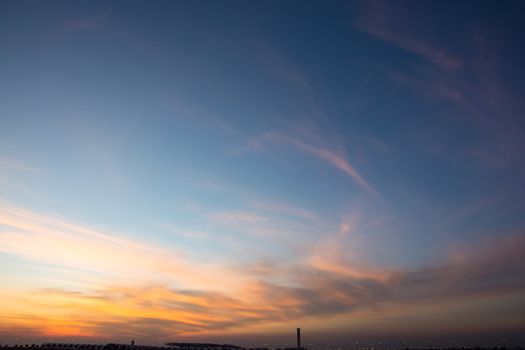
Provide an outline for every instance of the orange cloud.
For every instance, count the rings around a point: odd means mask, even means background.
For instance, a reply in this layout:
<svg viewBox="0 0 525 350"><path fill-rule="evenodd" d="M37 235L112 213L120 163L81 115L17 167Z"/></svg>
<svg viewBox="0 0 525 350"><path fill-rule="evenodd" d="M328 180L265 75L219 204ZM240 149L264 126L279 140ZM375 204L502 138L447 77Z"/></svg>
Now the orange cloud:
<svg viewBox="0 0 525 350"><path fill-rule="evenodd" d="M31 261L62 266L78 270L78 277L86 277L91 274L102 275L111 280L158 281L167 281L180 287L195 287L207 289L234 289L242 282L238 276L228 272L226 268L216 265L207 265L190 259L180 251L158 247L99 232L9 206L2 206L0 210L0 225L4 226L0 240L0 251L18 256Z"/></svg>
<svg viewBox="0 0 525 350"><path fill-rule="evenodd" d="M90 284L75 288L57 283L53 289L39 287L37 278L26 286L8 286L0 291L0 308L4 316L0 320L0 334L20 334L27 332L44 337L87 337L101 339L139 339L165 341L206 334L227 334L273 332L288 326L291 321L303 324L313 324L320 321L337 329L350 324L358 328L363 325L354 320L356 316L365 323L379 317L393 319L424 312L436 313L443 308L449 308L459 313L466 312L460 305L469 302L473 309L486 309L495 296L509 302L525 294L525 272L522 260L525 249L525 236L519 235L512 239L493 242L478 248L464 247L440 264L411 270L395 268L385 269L364 264L346 248L355 234L356 222L352 217L341 224L340 231L312 246L311 253L302 262L257 264L225 266L201 263L175 251L117 237L30 212L4 205L0 211L0 251L37 264L57 264L76 271L72 278L84 279L95 273L100 277Z"/></svg>

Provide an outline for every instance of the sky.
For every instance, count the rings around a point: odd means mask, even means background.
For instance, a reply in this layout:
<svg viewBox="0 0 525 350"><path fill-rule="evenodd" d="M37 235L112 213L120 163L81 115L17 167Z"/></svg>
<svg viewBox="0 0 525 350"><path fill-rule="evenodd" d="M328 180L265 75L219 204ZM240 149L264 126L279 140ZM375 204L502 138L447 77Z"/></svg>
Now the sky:
<svg viewBox="0 0 525 350"><path fill-rule="evenodd" d="M0 9L0 344L59 341L161 344L170 341L215 341L250 346L283 346L295 344L295 327L302 327L305 346L352 349L360 345L426 346L525 345L525 80L524 2L514 1L199 1L51 1L3 0Z"/></svg>

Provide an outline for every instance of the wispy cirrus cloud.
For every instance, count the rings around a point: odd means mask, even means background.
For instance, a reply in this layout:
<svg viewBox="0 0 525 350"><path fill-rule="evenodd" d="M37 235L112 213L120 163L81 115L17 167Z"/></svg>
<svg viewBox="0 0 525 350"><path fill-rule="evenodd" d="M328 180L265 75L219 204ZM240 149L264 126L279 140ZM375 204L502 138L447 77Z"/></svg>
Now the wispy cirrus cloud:
<svg viewBox="0 0 525 350"><path fill-rule="evenodd" d="M317 222L322 219L315 213L306 209L283 201L273 200L253 199L248 202L248 206L261 210L300 219L311 222Z"/></svg>
<svg viewBox="0 0 525 350"><path fill-rule="evenodd" d="M523 172L523 148L524 130L517 117L523 109L522 99L516 94L515 82L505 73L508 66L512 66L516 57L507 54L501 43L505 34L492 28L475 23L465 22L468 27L468 35L462 35L459 31L456 40L461 42L464 53L460 56L454 52L451 46L437 43L439 36L425 35L429 27L417 28L415 24L420 20L420 16L413 16L410 6L417 8L417 3L398 5L381 0L374 0L361 3L354 21L356 27L370 35L408 52L415 54L431 64L411 69L410 72L392 72L390 78L394 81L410 88L415 92L437 100L446 101L457 108L457 113L450 113L453 117L469 124L465 129L472 128L485 136L476 140L470 135L465 135L464 149L461 153L491 168L503 168L511 166ZM442 143L445 148L449 144L448 139Z"/></svg>
<svg viewBox="0 0 525 350"><path fill-rule="evenodd" d="M486 135L482 138L465 137L464 147L468 157L474 159L491 168L497 168L514 167L523 171L523 142L525 131L516 118L524 108L521 100L515 93L514 89L509 82L502 78L506 58L498 55L494 43L487 39L479 39L479 35L469 40L468 45L473 47L467 67L470 72L468 76L450 73L446 74L436 69L424 70L408 73L395 72L390 75L391 79L397 83L412 90L417 94L431 98L436 101L445 101L456 109L456 113L450 113L447 117L456 118L481 134ZM442 143L446 146L448 139ZM493 52L487 56L485 52Z"/></svg>
<svg viewBox="0 0 525 350"><path fill-rule="evenodd" d="M388 152L392 151L392 146L391 146L382 140L377 137L373 136L368 136L367 139L367 141L379 150L384 152Z"/></svg>
<svg viewBox="0 0 525 350"><path fill-rule="evenodd" d="M463 64L463 60L444 49L429 42L419 38L413 34L401 29L402 26L397 25L391 14L392 10L389 6L389 3L381 0L374 0L361 3L361 10L356 21L356 26L361 30L369 34L407 51L417 55L445 71L451 71L460 68Z"/></svg>
<svg viewBox="0 0 525 350"><path fill-rule="evenodd" d="M159 227L168 231L176 235L191 239L205 239L210 237L210 236L207 232L199 231L196 230L183 227L176 226L171 224L160 224Z"/></svg>
<svg viewBox="0 0 525 350"><path fill-rule="evenodd" d="M66 267L78 271L78 278L81 279L94 274L110 280L123 280L132 279L137 281L152 280L167 281L182 286L186 284L219 287L224 286L212 274L223 275L220 279L229 278L227 274L217 270L217 266L202 266L181 251L160 247L123 238L113 234L108 234L24 210L4 203L0 208L0 223L1 227L0 252L14 255L34 262ZM232 286L236 284L234 276L230 274Z"/></svg>
<svg viewBox="0 0 525 350"><path fill-rule="evenodd" d="M296 140L291 140L292 144L296 145L299 149L303 150L308 153L316 156L328 162L349 176L363 189L370 193L379 198L380 196L357 171L350 163L346 158L341 152L337 153L326 148L322 148L313 146L302 141Z"/></svg>
<svg viewBox="0 0 525 350"><path fill-rule="evenodd" d="M299 96L301 109L305 109L300 113L309 116L293 125L291 130L281 131L267 131L253 137L249 138L241 152L260 150L271 144L291 145L296 149L321 159L335 167L353 179L356 184L364 190L378 198L381 198L380 194L371 186L349 161L342 147L331 147L317 125L316 121L327 117L315 93L315 88L300 69L290 60L273 46L263 41L258 41L255 47L258 55L276 78L284 82L294 92L293 96Z"/></svg>
<svg viewBox="0 0 525 350"><path fill-rule="evenodd" d="M331 225L323 220L317 220L303 219L294 215L284 212L280 208L278 211L262 209L239 209L235 209L212 212L208 216L209 226L222 235L230 244L232 249L243 255L247 253L246 246L251 245L249 260L265 257L267 259L294 259L303 255L301 249L309 246L315 241L317 236L331 229Z"/></svg>
<svg viewBox="0 0 525 350"><path fill-rule="evenodd" d="M378 198L382 197L365 179L350 162L341 147L337 148L328 146L319 133L310 128L306 125L303 126L289 132L281 132L275 131L265 132L248 140L245 151L261 150L270 145L287 145L305 153L316 157L326 162L341 171L352 179L360 188Z"/></svg>

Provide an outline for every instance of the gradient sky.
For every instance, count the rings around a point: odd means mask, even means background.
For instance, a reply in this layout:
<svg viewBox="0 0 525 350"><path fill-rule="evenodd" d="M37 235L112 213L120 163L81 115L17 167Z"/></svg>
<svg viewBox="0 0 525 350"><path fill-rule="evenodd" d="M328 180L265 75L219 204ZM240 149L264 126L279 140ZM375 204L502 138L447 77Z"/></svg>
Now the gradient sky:
<svg viewBox="0 0 525 350"><path fill-rule="evenodd" d="M524 1L360 1L0 1L0 7L0 344L40 341L130 342L153 344L181 340L230 342L253 346L294 344L294 327L302 327L305 345L335 344L470 345L524 344L525 324L525 43Z"/></svg>

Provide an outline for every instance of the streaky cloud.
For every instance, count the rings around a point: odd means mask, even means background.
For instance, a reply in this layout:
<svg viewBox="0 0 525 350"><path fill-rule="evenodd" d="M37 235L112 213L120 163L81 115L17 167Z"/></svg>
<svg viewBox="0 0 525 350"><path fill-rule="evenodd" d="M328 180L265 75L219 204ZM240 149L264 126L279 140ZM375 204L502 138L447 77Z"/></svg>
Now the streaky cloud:
<svg viewBox="0 0 525 350"><path fill-rule="evenodd" d="M451 54L444 49L418 38L412 33L407 33L402 31L393 24L392 15L389 7L389 3L381 0L362 2L362 10L356 21L357 28L392 45L400 48L417 55L445 71L451 71L461 68L464 60Z"/></svg>
<svg viewBox="0 0 525 350"><path fill-rule="evenodd" d="M381 195L369 184L348 160L343 151L335 151L326 145L321 136L316 132L305 126L301 127L294 133L266 132L250 139L245 147L245 151L262 150L268 144L282 144L289 145L307 154L312 155L330 164L347 175L362 189L377 198L382 199Z"/></svg>
<svg viewBox="0 0 525 350"><path fill-rule="evenodd" d="M321 148L310 145L298 140L292 140L291 142L299 148L328 162L351 177L361 188L372 194L377 198L381 198L380 196L364 179L355 169L342 154L338 154L325 148Z"/></svg>

